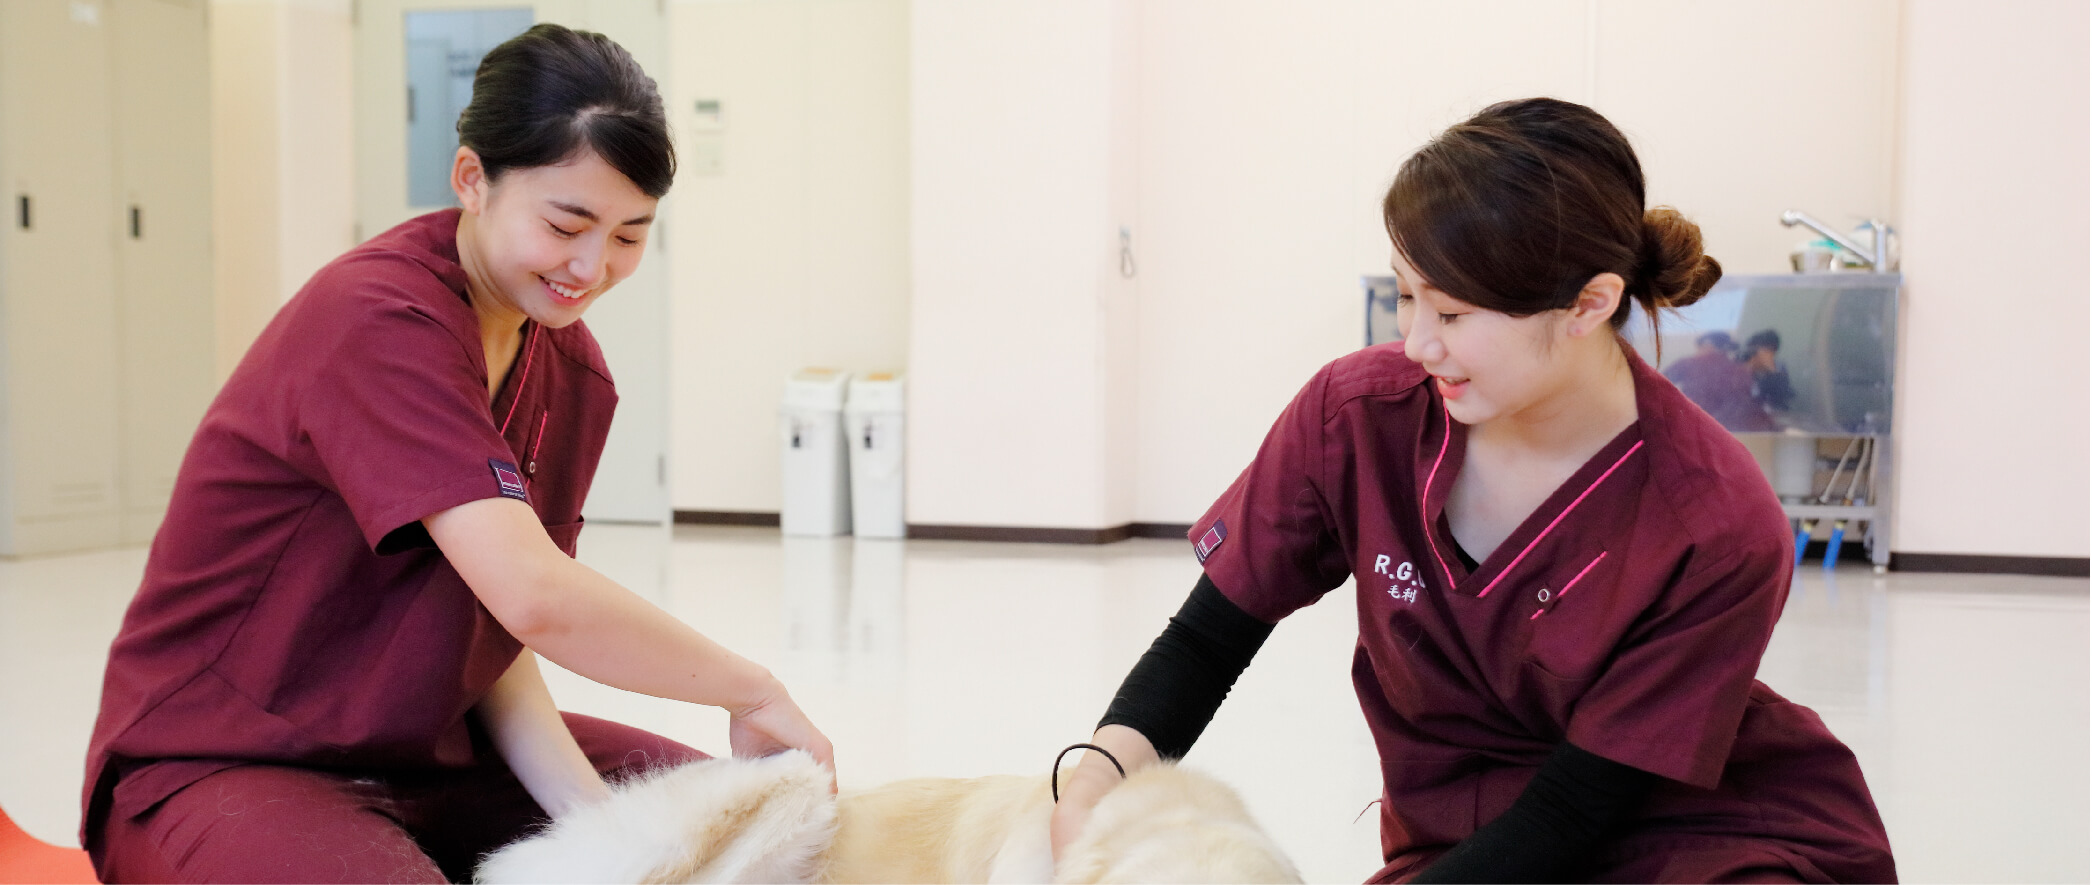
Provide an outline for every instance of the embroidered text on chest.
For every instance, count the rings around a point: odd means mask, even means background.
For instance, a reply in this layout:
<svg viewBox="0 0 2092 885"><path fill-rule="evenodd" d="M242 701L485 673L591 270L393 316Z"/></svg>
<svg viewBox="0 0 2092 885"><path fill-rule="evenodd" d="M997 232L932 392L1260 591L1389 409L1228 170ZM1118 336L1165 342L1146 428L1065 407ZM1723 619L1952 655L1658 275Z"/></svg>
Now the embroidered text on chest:
<svg viewBox="0 0 2092 885"><path fill-rule="evenodd" d="M1394 564L1391 555L1381 554L1375 557L1374 570L1375 574L1391 579L1386 591L1394 599L1411 603L1415 601L1419 592L1428 589L1419 572L1412 562L1404 561L1398 565Z"/></svg>

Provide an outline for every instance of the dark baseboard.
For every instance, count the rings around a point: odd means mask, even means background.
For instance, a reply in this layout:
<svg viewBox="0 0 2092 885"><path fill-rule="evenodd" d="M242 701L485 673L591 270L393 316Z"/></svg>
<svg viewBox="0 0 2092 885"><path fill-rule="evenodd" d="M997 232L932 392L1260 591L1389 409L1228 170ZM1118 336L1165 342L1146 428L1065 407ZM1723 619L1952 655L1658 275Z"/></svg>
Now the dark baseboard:
<svg viewBox="0 0 2092 885"><path fill-rule="evenodd" d="M909 539L1100 545L1135 538L1184 539L1192 526L1188 524L1160 523L1132 523L1103 529L1083 529L1001 526L909 524L906 530ZM774 512L676 510L673 516L674 524L780 527L780 515Z"/></svg>
<svg viewBox="0 0 2092 885"><path fill-rule="evenodd" d="M998 526L909 524L906 528L908 539L1099 545L1125 540L1133 536L1130 524L1100 529L1084 529Z"/></svg>
<svg viewBox="0 0 2092 885"><path fill-rule="evenodd" d="M2004 574L2068 577L2092 577L2092 559L2081 557L2050 557L1892 552L1890 558L1890 570L1909 572Z"/></svg>
<svg viewBox="0 0 2092 885"><path fill-rule="evenodd" d="M1102 529L1077 529L991 526L910 524L907 530L909 538L919 539L1100 545L1135 538L1184 540L1192 527L1188 524L1136 522Z"/></svg>
<svg viewBox="0 0 2092 885"><path fill-rule="evenodd" d="M677 524L695 524L779 527L780 523L780 515L774 512L711 511L676 510L673 515L673 522Z"/></svg>

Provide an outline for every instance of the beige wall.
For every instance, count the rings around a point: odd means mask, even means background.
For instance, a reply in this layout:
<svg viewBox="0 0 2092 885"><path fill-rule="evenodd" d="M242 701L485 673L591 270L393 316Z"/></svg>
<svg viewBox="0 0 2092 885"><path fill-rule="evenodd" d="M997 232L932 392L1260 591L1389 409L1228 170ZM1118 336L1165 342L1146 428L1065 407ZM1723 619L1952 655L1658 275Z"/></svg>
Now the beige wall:
<svg viewBox="0 0 2092 885"><path fill-rule="evenodd" d="M669 5L670 70L663 81L682 166L663 226L671 290L671 468L673 507L684 510L777 512L780 498L778 408L786 377L801 366L828 366L865 371L900 369L905 364L909 316L908 20L906 0L683 0ZM695 107L700 99L722 102L724 128L701 128Z"/></svg>
<svg viewBox="0 0 2092 885"><path fill-rule="evenodd" d="M1086 528L1125 524L1132 518L1130 437L1134 285L1119 273L1118 228L1133 225L1126 120L1131 113L1130 19L1110 0L981 4L966 0L918 1L912 6L914 290L910 358L908 519L911 523Z"/></svg>
<svg viewBox="0 0 2092 885"><path fill-rule="evenodd" d="M282 301L276 240L284 219L278 200L278 86L276 53L280 16L276 4L262 0L213 0L210 17L213 135L213 254L217 295L215 300L217 376L221 383Z"/></svg>
<svg viewBox="0 0 2092 885"><path fill-rule="evenodd" d="M351 111L351 5L348 0L211 0L213 155L213 253L216 270L218 375L225 378L278 307L319 268L353 245L354 204Z"/></svg>
<svg viewBox="0 0 2092 885"><path fill-rule="evenodd" d="M290 0L281 4L282 40L275 55L280 86L276 111L279 121L278 202L285 210L278 242L280 247L279 290L283 299L295 293L316 271L356 243L353 162L353 34L349 0Z"/></svg>
<svg viewBox="0 0 2092 885"><path fill-rule="evenodd" d="M1642 151L1654 200L1683 207L1731 272L1777 272L1797 234L1775 220L1788 207L1838 223L1885 215L1903 232L1908 280L1899 409L1897 551L2084 557L2087 551L2085 10L2048 0L1996 16L1939 0L1723 5L1630 0L1465 4L1250 0L1098 0L983 4L938 0L681 0L670 4L668 99L685 167L663 227L672 291L673 505L680 510L777 510L776 404L785 374L805 364L911 370L910 521L1085 528L1191 520L1244 464L1273 416L1316 366L1360 342L1357 276L1384 266L1376 200L1398 161L1434 131L1498 97L1546 93L1591 103L1619 123ZM213 34L257 33L220 44L216 98L221 139L219 202L219 231L222 348L243 343L298 281L342 247L332 179L307 172L345 137L294 150L284 132L337 124L329 86L286 60L346 49L346 2L214 0ZM701 97L725 102L725 129L699 132L692 104ZM1118 277L1118 228L1131 229L1139 277ZM289 54L240 47L271 34ZM2003 294L1979 304L1949 300L1966 292Z"/></svg>
<svg viewBox="0 0 2092 885"><path fill-rule="evenodd" d="M1888 213L1891 204L1898 3L1876 0L1824 10L1800 1L1733 7L1624 0L1473 5L1255 0L1128 0L1057 6L916 4L915 402L910 521L1095 528L1126 522L1191 522L1244 465L1274 416L1317 366L1361 343L1360 274L1384 272L1387 251L1377 201L1398 162L1434 132L1497 99L1545 93L1590 103L1616 120L1644 152L1654 200L1679 205L1705 228L1710 248L1735 272L1779 271L1796 234L1776 222L1783 208L1803 208L1834 221ZM1101 178L1068 177L1068 163L1112 169L1127 145L1134 151L1132 213L1100 213ZM1099 289L1087 269L1115 253L1109 236L1129 218L1141 275L1129 291ZM1093 386L1135 395L1131 430L1116 433L1102 454ZM975 301L957 296L1029 263L1046 243L1065 247L1063 262L995 287L1015 298ZM1128 298L1137 317L1119 363L1092 353ZM1132 513L1097 506L1095 487L1120 488L1120 475L1132 477ZM1102 113L1114 84L1133 88L1133 108L1107 119ZM1106 84L1102 53L1116 44L1133 70ZM1063 84L1055 97L1026 91L1041 78ZM1066 183L1029 190L1049 169ZM1837 102L1790 102L1834 89Z"/></svg>
<svg viewBox="0 0 2092 885"><path fill-rule="evenodd" d="M1778 273L1799 234L1776 223L1782 209L1800 208L1839 225L1884 216L1904 231L1908 280L1898 423L1900 487L1892 550L2079 557L2087 553L2085 34L2083 6L2049 2L1999 17L1947 2L1677 4L1638 0L1510 5L1149 1L1137 4L1137 112L1138 371L1112 374L1105 387L1137 389L1134 521L1189 522L1246 462L1272 417L1314 367L1359 342L1357 274L1379 271L1385 259L1376 200L1397 162L1430 134L1495 98L1547 93L1591 103L1626 130L1644 156L1654 202L1676 204L1702 224L1710 249L1733 273ZM1111 523L1068 521L1102 472L1088 451L1038 453L1033 427L992 409L975 424L970 444L984 466L1003 456L1061 480L994 505L1003 524L1090 527ZM1070 382L985 360L965 382L1007 400L1052 403ZM979 492L979 471L953 471L941 456L910 481L918 503ZM1034 204L974 201L962 213L992 230L1029 231L1038 223ZM917 263L956 276L997 265L964 250L917 242ZM917 215L939 213L946 164L917 159ZM2018 301L2001 309L1955 308L1943 293L2005 291ZM974 76L1021 82L1030 57L1009 53ZM1071 279L1041 305L1082 304L1096 289ZM917 302L915 328L962 328L932 316ZM2004 381L1965 364L2004 356ZM1079 348L1096 340L1078 331L1049 330ZM976 36L995 46L1005 25L990 21ZM974 328L1007 324L1019 314L1006 310ZM1079 424L1054 427L1081 442ZM948 88L918 74L918 89ZM1994 446L2002 427L2014 446Z"/></svg>
<svg viewBox="0 0 2092 885"><path fill-rule="evenodd" d="M2087 6L2075 0L2050 0L1990 8L1943 0L1907 0L1899 220L1908 282L1899 403L1899 522L1893 549L1904 552L2085 557L2088 552L2088 368L2088 154Z"/></svg>

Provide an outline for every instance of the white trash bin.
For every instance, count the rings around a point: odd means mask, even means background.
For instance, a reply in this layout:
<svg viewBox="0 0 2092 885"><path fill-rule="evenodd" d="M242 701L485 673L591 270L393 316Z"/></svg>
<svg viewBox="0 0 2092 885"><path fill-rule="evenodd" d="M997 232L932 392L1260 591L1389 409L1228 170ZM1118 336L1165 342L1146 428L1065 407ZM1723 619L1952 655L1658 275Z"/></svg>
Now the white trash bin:
<svg viewBox="0 0 2092 885"><path fill-rule="evenodd" d="M845 413L848 434L855 532L859 538L905 538L904 477L904 378L894 373L873 373L851 379Z"/></svg>
<svg viewBox="0 0 2092 885"><path fill-rule="evenodd" d="M849 453L844 436L842 416L850 373L845 371L811 368L798 371L788 380L780 412L782 495L780 526L784 535L824 537L847 534L851 529Z"/></svg>

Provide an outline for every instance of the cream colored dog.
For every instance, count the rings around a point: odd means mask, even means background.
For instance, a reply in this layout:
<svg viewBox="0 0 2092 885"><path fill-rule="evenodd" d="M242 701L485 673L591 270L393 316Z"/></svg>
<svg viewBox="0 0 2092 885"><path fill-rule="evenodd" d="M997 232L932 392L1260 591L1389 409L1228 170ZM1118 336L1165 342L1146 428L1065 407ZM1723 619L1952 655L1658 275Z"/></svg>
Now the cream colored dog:
<svg viewBox="0 0 2092 885"><path fill-rule="evenodd" d="M584 883L805 882L815 880L823 866L823 854L835 835L836 808L827 771L802 751L758 759L715 759L689 763L616 785L611 799L569 813L545 829L482 858L474 879L490 883Z"/></svg>
<svg viewBox="0 0 2092 885"><path fill-rule="evenodd" d="M686 882L819 881L835 883L1088 882L1300 882L1300 876L1276 845L1256 826L1234 793L1209 777L1168 764L1143 769L1104 797L1056 870L1047 839L1053 799L1047 777L922 778L829 798L825 771L802 753L761 760L712 760L695 763L616 788L613 800L568 815L553 827L486 857L476 874L480 882Z"/></svg>

